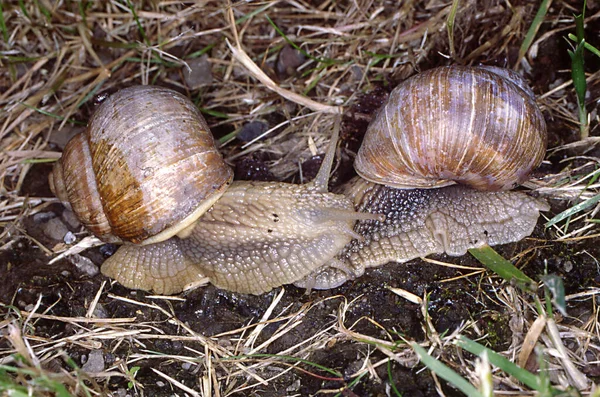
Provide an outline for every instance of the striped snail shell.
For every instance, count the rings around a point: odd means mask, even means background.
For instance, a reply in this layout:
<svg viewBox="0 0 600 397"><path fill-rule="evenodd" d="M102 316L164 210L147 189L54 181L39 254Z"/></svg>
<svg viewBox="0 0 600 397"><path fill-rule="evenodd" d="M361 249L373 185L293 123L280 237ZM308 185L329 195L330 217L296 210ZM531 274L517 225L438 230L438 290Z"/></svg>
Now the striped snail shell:
<svg viewBox="0 0 600 397"><path fill-rule="evenodd" d="M102 103L89 121L86 131L76 136L67 144L61 158L55 165L49 179L51 189L64 204L71 207L81 222L102 240L109 242L127 242L146 244L162 241L176 234L184 234L198 217L208 209L222 194L234 176L218 151L207 124L194 104L181 94L165 88L148 86L135 86L118 91Z"/></svg>
<svg viewBox="0 0 600 397"><path fill-rule="evenodd" d="M533 94L518 74L509 70L493 67L472 67L450 66L432 69L409 78L393 90L386 104L371 122L355 162L355 168L359 175L370 181L399 188L433 188L458 183L480 190L508 190L522 183L542 161L546 147L546 128L543 116L536 104Z"/></svg>

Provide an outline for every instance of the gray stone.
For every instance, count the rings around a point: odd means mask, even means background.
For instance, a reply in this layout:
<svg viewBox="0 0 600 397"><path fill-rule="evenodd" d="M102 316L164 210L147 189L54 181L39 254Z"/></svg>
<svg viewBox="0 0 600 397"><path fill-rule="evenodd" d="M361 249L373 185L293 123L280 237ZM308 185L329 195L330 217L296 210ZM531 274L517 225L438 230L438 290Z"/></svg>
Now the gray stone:
<svg viewBox="0 0 600 397"><path fill-rule="evenodd" d="M65 224L58 218L55 217L50 219L46 222L41 225L42 230L45 236L54 240L62 241L64 237L69 231Z"/></svg>
<svg viewBox="0 0 600 397"><path fill-rule="evenodd" d="M89 355L87 360L82 368L83 371L91 373L96 373L103 372L105 368L105 364L103 352L100 350L92 350Z"/></svg>
<svg viewBox="0 0 600 397"><path fill-rule="evenodd" d="M184 68L184 74L185 84L193 90L200 88L211 83L213 78L212 77L211 64L208 60L208 55L205 54L200 57L193 59L187 61L188 66L189 64L190 69Z"/></svg>
<svg viewBox="0 0 600 397"><path fill-rule="evenodd" d="M74 254L70 256L69 255L68 259L71 263L75 265L80 272L90 277L96 276L99 272L98 266L97 266L88 258L78 254Z"/></svg>

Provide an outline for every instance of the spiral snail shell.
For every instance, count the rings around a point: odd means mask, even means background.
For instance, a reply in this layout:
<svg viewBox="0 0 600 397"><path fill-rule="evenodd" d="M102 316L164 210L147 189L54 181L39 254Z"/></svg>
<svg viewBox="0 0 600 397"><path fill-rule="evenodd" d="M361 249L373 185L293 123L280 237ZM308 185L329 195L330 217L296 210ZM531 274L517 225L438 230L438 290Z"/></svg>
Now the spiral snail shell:
<svg viewBox="0 0 600 397"><path fill-rule="evenodd" d="M193 103L177 92L158 87L134 86L119 91L105 100L93 115L85 132L76 136L67 144L61 158L55 165L49 179L50 188L64 204L71 207L82 223L101 239L108 242L148 244L165 240L178 233L182 233L221 196L234 175L218 151L207 124Z"/></svg>
<svg viewBox="0 0 600 397"><path fill-rule="evenodd" d="M388 100L372 121L355 161L355 169L360 176L373 182L401 188L432 188L458 183L480 190L508 190L524 182L534 168L538 167L544 157L546 146L546 129L544 119L530 90L526 86L519 75L509 70L491 67L469 67L453 66L432 69L409 78L393 90Z"/></svg>

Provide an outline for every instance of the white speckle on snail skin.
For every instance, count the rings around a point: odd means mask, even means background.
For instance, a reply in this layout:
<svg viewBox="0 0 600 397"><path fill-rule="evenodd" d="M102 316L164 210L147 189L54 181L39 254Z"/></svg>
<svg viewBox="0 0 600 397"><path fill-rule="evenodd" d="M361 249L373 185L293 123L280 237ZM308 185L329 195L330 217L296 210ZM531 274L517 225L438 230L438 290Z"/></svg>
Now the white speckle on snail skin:
<svg viewBox="0 0 600 397"><path fill-rule="evenodd" d="M390 261L404 262L414 258L436 253L446 253L453 256L464 255L468 249L484 244L495 245L518 241L531 233L537 221L540 212L548 209L547 204L520 192L481 192L456 185L432 190L400 190L379 185L368 192L374 199L365 199L360 211L386 214L386 221L359 221L355 227L356 231L364 237L363 241L353 240L344 250L340 256L349 260L353 266L364 267L377 266ZM389 247L383 248L379 238L374 236L385 235Z"/></svg>
<svg viewBox="0 0 600 397"><path fill-rule="evenodd" d="M363 239L353 239L328 267L323 267L306 278L294 283L300 287L325 289L334 287L363 274L365 268L378 266L391 262L402 262L436 253L445 253L452 256L462 256L470 249L484 244L497 245L518 241L531 234L541 211L550 209L546 203L520 192L509 191L495 192L484 192L457 185L436 189L402 190L375 184L357 178L345 187L348 197L354 197L359 211L384 214L385 221L363 220L356 222L355 230Z"/></svg>

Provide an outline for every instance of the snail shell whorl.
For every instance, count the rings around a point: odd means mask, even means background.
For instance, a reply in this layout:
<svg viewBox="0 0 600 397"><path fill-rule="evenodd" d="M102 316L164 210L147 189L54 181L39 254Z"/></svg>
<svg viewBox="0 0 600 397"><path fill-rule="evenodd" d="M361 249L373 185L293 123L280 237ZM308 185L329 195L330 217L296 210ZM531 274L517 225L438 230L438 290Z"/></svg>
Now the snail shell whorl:
<svg viewBox="0 0 600 397"><path fill-rule="evenodd" d="M97 110L89 122L86 132L74 138L67 146L50 179L51 187L62 201L68 201L84 225L105 241L126 241L145 244L164 240L186 228L218 199L232 179L232 171L224 162L216 147L208 126L195 106L184 96L174 91L158 87L136 86L119 91L106 100Z"/></svg>
<svg viewBox="0 0 600 397"><path fill-rule="evenodd" d="M362 177L373 182L401 188L430 188L448 185L458 182L480 190L507 190L523 182L531 171L541 163L546 149L546 129L543 117L530 91L516 73L498 73L497 68L452 66L433 69L412 77L393 90L387 103L378 113L370 124L356 159L355 168Z"/></svg>

